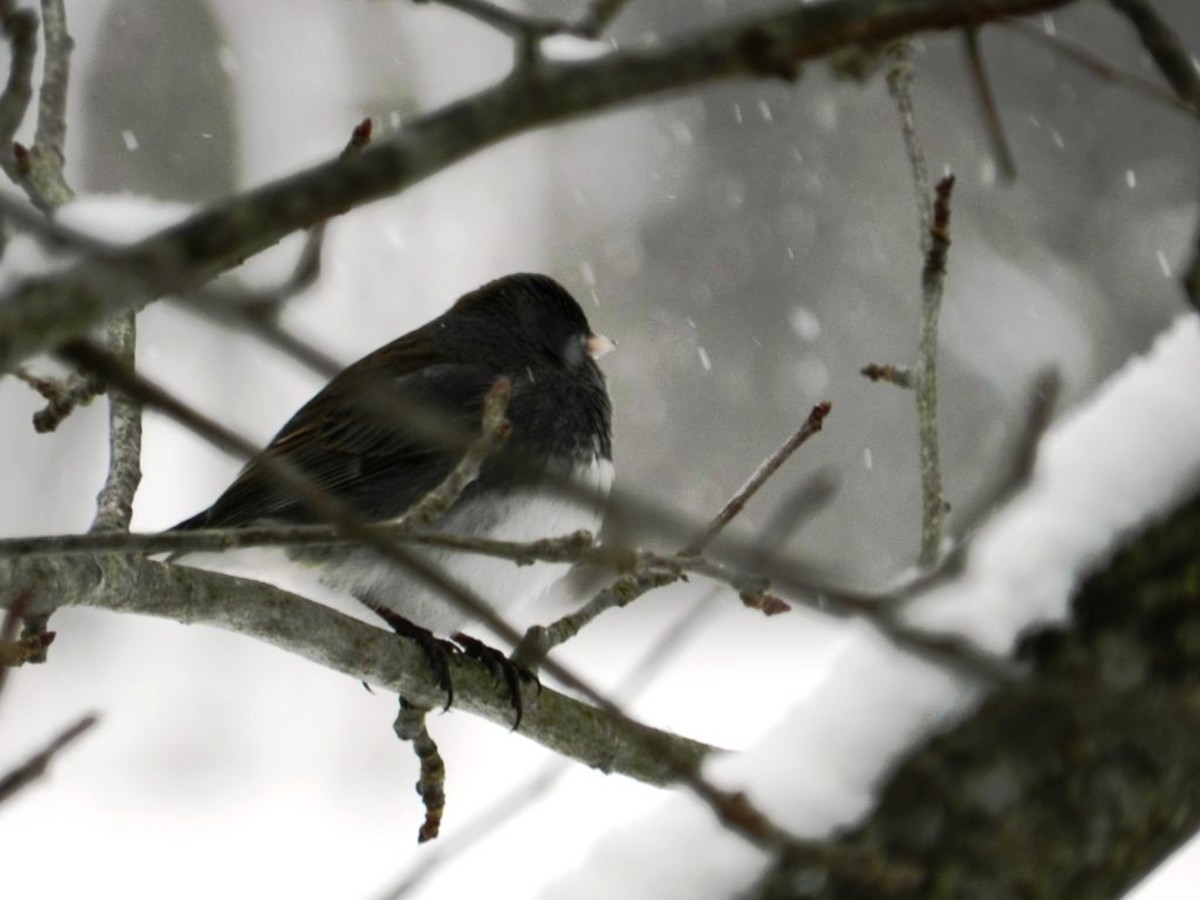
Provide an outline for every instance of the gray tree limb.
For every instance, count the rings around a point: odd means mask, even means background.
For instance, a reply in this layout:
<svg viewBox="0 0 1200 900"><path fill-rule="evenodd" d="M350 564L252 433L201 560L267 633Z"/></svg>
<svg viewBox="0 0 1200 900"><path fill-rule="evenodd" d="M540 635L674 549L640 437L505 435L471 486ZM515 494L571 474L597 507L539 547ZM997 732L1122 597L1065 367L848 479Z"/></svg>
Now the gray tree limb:
<svg viewBox="0 0 1200 900"><path fill-rule="evenodd" d="M266 584L212 572L133 557L97 556L35 557L0 561L0 581L5 587L0 606L26 591L31 592L27 616L71 605L156 616L187 624L209 624L261 640L311 661L436 709L446 700L419 644L322 605ZM519 733L560 754L590 766L657 785L677 782L679 761L695 766L717 748L618 718L546 687L539 691L531 685L524 694L525 709ZM513 712L508 690L479 661L461 656L450 659L456 707L511 728ZM668 764L663 742L675 753L674 766Z"/></svg>
<svg viewBox="0 0 1200 900"><path fill-rule="evenodd" d="M1200 562L1200 494L1164 522L1136 538L1076 591L1071 624L1034 632L1023 640L1019 654L1034 664L1030 679L1000 688L967 720L914 750L893 772L869 821L842 838L843 848L878 854L896 865L908 865L921 874L911 888L888 896L930 899L1118 898L1200 828L1200 707L1197 703L1200 664ZM859 898L869 896L854 880L831 873L815 891L797 889L804 879L813 884L812 872L781 863L759 890L760 897Z"/></svg>
<svg viewBox="0 0 1200 900"><path fill-rule="evenodd" d="M368 202L400 192L469 155L521 132L717 79L798 77L803 64L847 47L880 44L915 32L966 27L1064 6L1072 0L831 0L761 15L683 37L657 48L623 50L590 62L541 62L520 68L499 84L425 115L396 133L346 158L336 159L207 207L180 224L126 248L84 262L62 274L23 282L0 305L0 371L76 337L114 314L164 294L190 291L293 232Z"/></svg>

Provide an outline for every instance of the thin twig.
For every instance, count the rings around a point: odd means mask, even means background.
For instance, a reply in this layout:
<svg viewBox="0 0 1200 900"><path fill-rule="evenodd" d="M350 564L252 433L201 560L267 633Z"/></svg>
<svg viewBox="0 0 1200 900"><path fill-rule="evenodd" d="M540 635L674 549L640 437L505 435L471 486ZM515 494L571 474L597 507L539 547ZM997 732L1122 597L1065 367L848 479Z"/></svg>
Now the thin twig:
<svg viewBox="0 0 1200 900"><path fill-rule="evenodd" d="M1181 102L1195 115L1200 117L1200 77L1195 68L1193 58L1176 32L1146 0L1110 0L1111 5L1130 20L1138 33L1143 45ZM1192 256L1183 274L1182 285L1189 302L1196 311L1200 313L1200 225L1197 225L1193 242Z"/></svg>
<svg viewBox="0 0 1200 900"><path fill-rule="evenodd" d="M942 490L938 425L937 386L938 324L946 274L946 260L950 243L949 229L950 199L955 179L951 174L941 179L937 185L925 264L922 277L923 297L918 361L915 371L915 390L918 425L920 469L923 504L920 554L917 562L921 568L930 569L935 565L940 554L946 506Z"/></svg>
<svg viewBox="0 0 1200 900"><path fill-rule="evenodd" d="M1109 0L1112 6L1129 20L1137 31L1143 45L1177 96L1196 116L1200 118L1200 77L1196 70L1192 56L1177 33L1146 0Z"/></svg>
<svg viewBox="0 0 1200 900"><path fill-rule="evenodd" d="M595 38L601 35L621 13L628 4L630 0L594 0L583 17L572 29L573 33L583 38Z"/></svg>
<svg viewBox="0 0 1200 900"><path fill-rule="evenodd" d="M0 639L0 670L19 667L27 663L41 660L56 637L56 633L44 631L38 634L22 637L14 640L10 639L6 640Z"/></svg>
<svg viewBox="0 0 1200 900"><path fill-rule="evenodd" d="M558 34L566 34L591 39L598 37L621 12L630 0L594 0L584 14L576 21L565 19L524 15L517 13L486 0L413 0L420 4L436 2L440 5L457 10L521 42L534 43L543 38Z"/></svg>
<svg viewBox="0 0 1200 900"><path fill-rule="evenodd" d="M1168 89L1136 72L1116 68L1106 59L1086 47L1058 34L1047 34L1044 29L1022 20L1013 20L1000 23L1017 33L1047 46L1071 62L1104 80L1125 88L1147 98L1175 109L1191 112L1192 108L1177 97Z"/></svg>
<svg viewBox="0 0 1200 900"><path fill-rule="evenodd" d="M262 290L233 289L218 285L210 285L189 295L176 299L214 319L225 322L234 321L245 323L271 324L286 303L315 284L320 277L326 222L322 221L307 230L302 248L292 272L283 282ZM229 308L235 308L237 313L231 313Z"/></svg>
<svg viewBox="0 0 1200 900"><path fill-rule="evenodd" d="M63 0L42 0L42 6L46 51L40 90L35 138L21 182L32 202L48 216L75 196L65 178L66 105L70 76L70 58L74 44L68 30ZM142 432L141 403L135 398L118 391L109 391L110 462L105 482L97 497L97 510L91 531L127 531L132 515L133 499L141 479L140 461ZM74 408L104 389L103 381L90 374L73 376L78 389L65 391L49 407L33 417L37 431L53 431ZM113 317L107 324L107 343L114 358L133 369L136 350L136 311L126 310Z"/></svg>
<svg viewBox="0 0 1200 900"><path fill-rule="evenodd" d="M385 890L377 900L398 900L409 895L438 871L461 856L547 792L571 769L564 760L555 760L496 800L485 810L457 829L453 835L442 841L436 850L422 855L396 884ZM641 656L633 668L616 687L614 694L627 703L637 697L645 687L719 607L717 590L712 590L696 605L684 610Z"/></svg>
<svg viewBox="0 0 1200 900"><path fill-rule="evenodd" d="M7 197L3 198L5 211L22 224L33 225L36 233L41 235L65 233L75 237L75 230L53 224L48 215L75 196L63 174L66 127L65 111L70 69L69 63L73 42L67 30L63 0L42 0L46 50L40 91L34 144L31 149L20 148L17 180L43 215L38 215ZM34 429L40 433L54 432L79 406L87 405L106 389L103 381L90 374L75 373L63 381L20 375L49 401L47 406L33 416ZM140 417L136 425L135 453L140 454ZM119 401L123 417L127 414L128 400ZM127 326L110 325L110 330L127 331ZM116 399L110 397L110 410L115 409ZM128 437L129 429L121 429Z"/></svg>
<svg viewBox="0 0 1200 900"><path fill-rule="evenodd" d="M932 211L930 182L926 157L917 132L912 92L914 78L911 43L906 39L892 44L888 49L890 64L887 75L887 84L900 116L901 132L911 169L919 220L920 247L922 254L928 253Z"/></svg>
<svg viewBox="0 0 1200 900"><path fill-rule="evenodd" d="M661 554L654 551L601 545L587 530L525 542L506 541L475 535L413 529L409 518L392 523L362 523L362 532L397 546L413 546L507 560L517 565L529 565L537 562L587 564L621 572L634 572L647 577L675 581L688 574L703 576L754 596L766 594L767 580L695 553ZM123 532L94 532L84 535L65 535L0 539L0 559L83 556L108 553L135 556L166 553L177 555L198 552L218 552L264 546L301 547L331 547L358 543L360 538L347 534L337 524L312 525L270 525L139 534ZM439 507L457 491L465 473L478 465L469 460L461 472L452 472L434 492L441 495L436 502ZM849 601L851 607L842 612L860 613L859 604Z"/></svg>
<svg viewBox="0 0 1200 900"><path fill-rule="evenodd" d="M571 770L571 765L560 759L550 763L521 783L509 789L484 810L440 840L437 846L423 850L401 877L378 896L378 900L403 900L423 885L440 870L461 857L474 846L496 832L516 815L539 797L545 794Z"/></svg>
<svg viewBox="0 0 1200 900"><path fill-rule="evenodd" d="M584 606L546 626L533 626L527 632L513 657L524 667L535 669L551 650L568 640L608 609L625 606L652 590L679 581L680 574L642 571L622 577L599 592ZM803 424L774 452L763 461L752 475L709 523L687 542L681 556L695 556L711 543L744 507L748 501L797 449L820 430L832 406L827 401L813 407ZM741 595L762 597L765 589L756 594L738 590ZM782 611L778 604L770 604L773 612Z"/></svg>
<svg viewBox="0 0 1200 900"><path fill-rule="evenodd" d="M418 843L425 843L438 837L445 806L445 764L436 743L427 730L425 718L430 709L408 702L402 695L399 700L399 711L394 724L394 730L400 740L411 744L420 764L419 777L416 788L425 809L425 819L418 832Z"/></svg>
<svg viewBox="0 0 1200 900"><path fill-rule="evenodd" d="M917 133L912 91L914 77L911 61L911 46L906 40L890 47L891 66L888 73L888 85L900 116L901 131L917 196L921 251L925 261L922 280L923 298L917 363L910 372L897 367L867 366L864 375L911 386L915 393L918 425L918 450L922 498L922 519L918 565L925 570L936 566L941 549L945 502L942 491L938 432L937 383L938 323L945 272L945 260L948 237L949 194L954 178L943 178L938 184L936 201L929 189L929 175L924 150Z"/></svg>
<svg viewBox="0 0 1200 900"><path fill-rule="evenodd" d="M142 476L140 461L142 442L142 405L139 399L119 389L109 389L109 435L110 457L106 480L97 497L97 511L91 527L92 532L127 532L132 518L133 501ZM108 323L107 334L109 351L115 359L132 369L134 365L136 348L136 313L131 310L119 314Z"/></svg>
<svg viewBox="0 0 1200 900"><path fill-rule="evenodd" d="M471 444L458 463L440 484L424 496L398 519L395 525L403 529L415 524L430 525L439 520L457 501L465 489L478 478L485 461L500 450L511 434L512 426L505 414L512 395L512 383L503 377L496 380L484 397L481 434Z"/></svg>
<svg viewBox="0 0 1200 900"><path fill-rule="evenodd" d="M33 202L46 213L70 201L75 196L64 177L67 95L70 73L70 58L74 45L67 28L66 15L63 0L42 0L45 55L39 96L38 117L34 142L28 153L28 166L24 168L20 182Z"/></svg>
<svg viewBox="0 0 1200 900"><path fill-rule="evenodd" d="M25 591L17 594L10 603L0 624L0 644L12 644L16 636L21 622L29 607L32 596L32 591ZM2 694L8 675L8 667L0 665L0 694Z"/></svg>
<svg viewBox="0 0 1200 900"><path fill-rule="evenodd" d="M259 329L277 327L275 319L283 305L315 284L320 276L328 219L322 219L306 231L304 243L291 273L282 283L263 290L231 289L223 286L209 285L179 299L193 309L218 320L246 326L252 323ZM347 143L339 155L339 159L348 159L368 146L373 137L374 127L370 117L363 119L355 126ZM225 307L237 307L236 313L231 314Z"/></svg>
<svg viewBox="0 0 1200 900"><path fill-rule="evenodd" d="M827 400L814 406L805 422L773 453L765 459L745 483L696 537L681 550L681 555L697 555L703 552L709 545L744 508L759 490L791 456L801 446L822 429L825 420L833 407Z"/></svg>
<svg viewBox="0 0 1200 900"><path fill-rule="evenodd" d="M969 542L969 538L994 511L1002 507L1027 485L1032 475L1040 441L1051 422L1061 390L1061 380L1056 370L1050 369L1038 374L1029 388L1023 413L1014 438L1004 453L997 477L969 505L956 509L955 520L960 539L956 542L958 547L965 547Z"/></svg>
<svg viewBox="0 0 1200 900"><path fill-rule="evenodd" d="M914 378L911 370L906 366L898 364L885 364L869 363L860 370L860 374L872 381L888 383L904 389L911 389L914 385Z"/></svg>
<svg viewBox="0 0 1200 900"><path fill-rule="evenodd" d="M530 45L545 36L574 31L573 26L565 20L522 15L485 0L414 0L421 4L434 2L467 15L523 44Z"/></svg>
<svg viewBox="0 0 1200 900"><path fill-rule="evenodd" d="M25 118L32 96L32 75L37 49L36 35L39 23L36 14L28 8L14 9L11 0L6 0L0 7L0 25L9 44L11 53L8 80L0 97L0 166L14 183L20 183L22 165L14 151L14 136Z"/></svg>
<svg viewBox="0 0 1200 900"><path fill-rule="evenodd" d="M45 408L34 414L32 420L35 431L39 433L49 433L55 431L79 406L88 406L96 397L105 393L106 388L102 380L87 374L74 373L64 380L58 383L59 387Z"/></svg>
<svg viewBox="0 0 1200 900"><path fill-rule="evenodd" d="M0 805L43 776L57 755L94 726L99 719L95 714L88 714L66 729L32 757L0 778Z"/></svg>
<svg viewBox="0 0 1200 900"><path fill-rule="evenodd" d="M761 530L761 537L758 542L758 551L745 567L755 571L770 571L769 559L778 555L780 551L807 522L824 509L833 499L837 492L838 482L835 475L826 471L819 471L805 479L785 495Z"/></svg>
<svg viewBox="0 0 1200 900"><path fill-rule="evenodd" d="M957 511L956 519L958 535L950 551L942 557L934 569L920 573L894 594L894 602L888 604L890 613L899 613L914 603L924 594L961 576L964 571L974 536L988 518L1001 509L1027 485L1032 476L1041 439L1049 425L1057 402L1060 386L1059 375L1053 370L1047 370L1038 376L1029 392L1024 416L1012 448L1004 454L999 478L966 508ZM898 625L903 619L898 617L894 620Z"/></svg>
<svg viewBox="0 0 1200 900"><path fill-rule="evenodd" d="M684 575L698 575L726 585L768 606L775 597L767 592L768 579L700 555L669 554L599 544L587 531L526 542L515 542L436 531L416 531L388 523L362 524L363 532L394 546L412 546L505 559L522 566L538 562L586 564L629 573L630 588L623 577L605 590L617 595L607 608L656 587L676 582ZM286 525L139 534L119 533L49 536L0 539L0 559L27 559L117 554L135 557L161 553L214 552L260 546L319 547L360 543L360 538L345 534L338 525ZM885 595L862 594L816 583L788 571L777 556L756 547L763 566L796 602L829 616L862 616L872 622L928 584L923 577ZM974 650L951 668L988 678L1003 665L999 660ZM897 646L917 652L927 645L928 635L915 632L912 640L895 631Z"/></svg>
<svg viewBox="0 0 1200 900"><path fill-rule="evenodd" d="M18 627L29 606L32 593L26 592L17 597L6 611L0 626L0 693L2 693L7 677L8 669L23 666L25 663L43 661L47 649L56 637L55 632L41 631L16 638Z"/></svg>
<svg viewBox="0 0 1200 900"><path fill-rule="evenodd" d="M588 40L597 39L623 9L629 0L595 0L581 17L576 20L520 14L487 0L413 0L419 4L435 2L469 16L513 39L518 72L525 72L541 62L541 40L554 35L570 35Z"/></svg>
<svg viewBox="0 0 1200 900"><path fill-rule="evenodd" d="M639 574L619 580L602 593L606 608L634 599L652 588L676 582L684 574L696 574L728 585L764 612L780 611L781 600L767 591L768 579L700 556L663 555L648 551L598 545L588 531L527 542L508 542L442 532L400 530L389 524L369 524L362 527L395 544L491 556L523 565L539 561L585 563ZM798 602L824 615L855 616L884 621L883 629L897 647L963 674L990 682L1011 680L1014 673L1000 659L962 643L960 658L950 660L942 644L932 657L925 650L942 638L892 623L889 612L923 588L938 569L884 595L857 592L813 580L810 574L759 546L748 545L743 554ZM341 532L337 525L306 525L298 526L260 526L147 534L99 534L0 539L0 559L117 554L141 556L151 553L215 552L255 546L333 546L359 542Z"/></svg>
<svg viewBox="0 0 1200 900"><path fill-rule="evenodd" d="M972 78L977 90L980 106L983 112L986 131L1003 178L1007 181L1013 181L1017 175L1014 159L982 57L978 28L967 28L964 32L964 40Z"/></svg>
<svg viewBox="0 0 1200 900"><path fill-rule="evenodd" d="M91 374L74 373L63 379L40 376L21 368L12 373L31 387L48 401L46 406L33 415L32 420L35 432L46 433L55 431L77 407L87 405L106 390L103 381Z"/></svg>

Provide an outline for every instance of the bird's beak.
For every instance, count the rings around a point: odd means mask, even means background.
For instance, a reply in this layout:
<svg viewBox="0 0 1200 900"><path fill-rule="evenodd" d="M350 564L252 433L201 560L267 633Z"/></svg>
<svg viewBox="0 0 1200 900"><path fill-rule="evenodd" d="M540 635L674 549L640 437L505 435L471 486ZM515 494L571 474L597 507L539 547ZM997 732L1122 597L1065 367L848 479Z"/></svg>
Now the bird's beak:
<svg viewBox="0 0 1200 900"><path fill-rule="evenodd" d="M603 335L592 333L585 339L586 352L594 361L603 356L616 347L616 342Z"/></svg>

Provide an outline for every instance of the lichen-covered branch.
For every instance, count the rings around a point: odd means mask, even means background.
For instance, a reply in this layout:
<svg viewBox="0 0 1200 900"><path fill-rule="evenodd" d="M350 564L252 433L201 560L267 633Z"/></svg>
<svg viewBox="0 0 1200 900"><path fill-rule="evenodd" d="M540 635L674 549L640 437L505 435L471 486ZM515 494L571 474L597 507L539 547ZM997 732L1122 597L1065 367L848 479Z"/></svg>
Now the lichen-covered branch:
<svg viewBox="0 0 1200 900"><path fill-rule="evenodd" d="M43 211L50 212L73 198L74 194L64 177L67 95L70 73L70 58L74 45L67 28L64 0L42 0L43 37L45 44L44 64L39 95L37 123L34 142L28 153L28 164L22 169L20 182L33 202Z"/></svg>
<svg viewBox="0 0 1200 900"><path fill-rule="evenodd" d="M444 702L444 695L420 645L324 606L264 584L197 569L128 557L77 557L16 559L0 562L0 582L8 587L0 602L26 589L32 598L28 612L35 615L48 606L78 606L154 616L189 624L210 624L263 641L354 678L403 695L412 702L434 706ZM528 692L520 733L567 757L597 768L660 785L678 780L664 755L646 745L649 738L669 744L678 758L695 766L715 748L634 723L614 721L611 715L549 689ZM510 696L481 663L457 655L449 660L455 691L454 706L510 729L512 713Z"/></svg>
<svg viewBox="0 0 1200 900"><path fill-rule="evenodd" d="M912 88L915 76L912 61L912 49L909 42L902 41L890 46L888 55L890 63L887 78L888 87L900 117L900 129L910 167L918 217L920 247L923 254L928 252L930 227L932 216L932 195L927 160L917 131L915 109L912 97Z"/></svg>
<svg viewBox="0 0 1200 900"><path fill-rule="evenodd" d="M1163 523L1135 539L1075 592L1072 623L1035 633L1024 640L1019 654L1032 664L1031 678L999 690L965 721L917 749L892 773L870 820L842 838L844 847L883 852L922 873L915 886L888 896L934 900L981 897L997 900L1037 897L1119 897L1200 828L1200 749L1196 695L1200 648L1192 638L1200 628L1200 497L1195 497ZM863 897L855 884L835 874L823 882L822 900ZM798 874L797 866L780 865L755 896L769 897Z"/></svg>
<svg viewBox="0 0 1200 900"><path fill-rule="evenodd" d="M119 389L109 389L109 438L110 458L105 482L97 497L97 511L91 530L95 532L128 531L132 515L134 497L141 480L142 404L138 398ZM136 311L128 310L114 317L108 324L107 333L109 349L113 356L130 367L134 365L136 342Z"/></svg>

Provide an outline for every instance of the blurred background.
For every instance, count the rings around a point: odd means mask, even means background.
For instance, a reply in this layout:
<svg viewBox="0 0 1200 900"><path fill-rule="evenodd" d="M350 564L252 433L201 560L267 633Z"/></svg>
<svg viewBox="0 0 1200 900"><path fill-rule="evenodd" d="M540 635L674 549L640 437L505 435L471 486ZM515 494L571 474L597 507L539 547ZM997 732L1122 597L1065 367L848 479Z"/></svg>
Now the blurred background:
<svg viewBox="0 0 1200 900"><path fill-rule="evenodd" d="M786 495L817 471L837 479L834 502L785 548L844 584L878 588L910 568L917 554L920 503L912 397L857 374L867 362L913 362L918 332L921 260L912 179L882 71L853 83L816 64L796 83L725 83L507 141L415 187L330 223L321 282L288 304L284 324L345 363L436 315L464 292L509 271L547 271L581 299L594 326L621 344L604 362L615 407L618 487L702 519L712 514L821 399L834 403L824 434L804 448L737 523L743 534L758 534ZM0 810L0 839L14 896L49 897L118 889L126 896L374 897L420 859L414 756L391 735L394 699L234 634L69 609L52 620L59 636L49 665L17 671L0 703L0 770L23 758L78 711L98 709L101 727L57 763L48 780ZM953 242L943 316L940 390L944 479L951 507L970 508L1002 467L1034 374L1051 365L1063 376L1068 410L1184 309L1177 281L1196 223L1198 141L1194 120L1119 80L1103 80L1030 33L998 25L982 32L983 52L1018 170L1009 184L994 160L959 35L928 36L915 45L917 123L934 175L954 171ZM78 221L138 227L333 157L365 115L383 137L417 115L500 80L511 66L510 42L475 21L433 5L361 0L67 0L75 46L66 175L83 196ZM724 593L630 709L648 722L729 747L744 746L777 721L781 701L818 682L846 633L842 625L799 610L768 622ZM243 433L265 442L321 382L294 362L164 302L140 316L139 364L145 373ZM526 896L585 854L597 835L659 802L659 791L574 770L554 795L528 807L510 827L440 873L420 896L450 896L485 883L493 896ZM39 398L13 379L0 380L0 415L6 424L0 479L0 530L8 536L85 530L107 465L106 412L100 401L46 437L27 425ZM462 715L430 720L449 767L446 835L552 757L528 742ZM209 504L240 464L150 414L134 528L161 529ZM561 655L599 685L614 687L672 623L691 616L712 590L699 582L660 592L600 620ZM1026 24L1088 49L1115 69L1158 82L1127 23L1103 5L1084 4ZM617 46L640 45L779 3L645 0L631 4L610 33ZM300 246L295 236L234 273L243 285L268 286L286 279ZM579 577L530 610L519 625L556 618L587 592ZM1188 0L1158 0L1190 48L1200 47L1200 11ZM556 38L548 52L566 57L596 49ZM654 533L625 521L627 539L654 544ZM546 0L532 11L561 16L564 4Z"/></svg>

